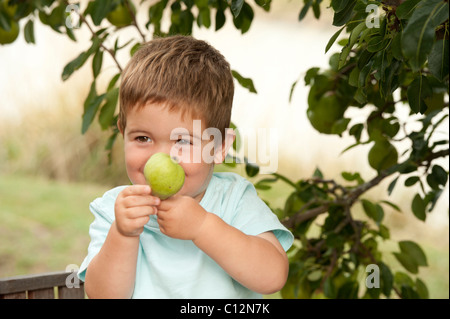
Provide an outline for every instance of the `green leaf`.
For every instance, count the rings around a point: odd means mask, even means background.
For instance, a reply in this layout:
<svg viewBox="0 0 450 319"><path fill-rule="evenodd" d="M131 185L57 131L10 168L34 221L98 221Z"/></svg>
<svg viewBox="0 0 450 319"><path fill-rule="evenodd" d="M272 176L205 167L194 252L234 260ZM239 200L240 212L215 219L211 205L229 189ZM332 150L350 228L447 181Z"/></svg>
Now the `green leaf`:
<svg viewBox="0 0 450 319"><path fill-rule="evenodd" d="M409 19L416 7L422 0L406 0L398 6L395 12L396 15L398 19Z"/></svg>
<svg viewBox="0 0 450 319"><path fill-rule="evenodd" d="M223 27L226 21L226 18L223 10L221 10L217 9L215 19L215 31L217 31Z"/></svg>
<svg viewBox="0 0 450 319"><path fill-rule="evenodd" d="M439 189L441 185L445 187L448 178L448 174L442 167L438 165L434 165L432 168L431 175L430 173L427 177L427 181L428 185L434 189Z"/></svg>
<svg viewBox="0 0 450 319"><path fill-rule="evenodd" d="M313 0L305 0L305 4L301 10L299 14L298 20L301 21L306 15L309 9L313 2Z"/></svg>
<svg viewBox="0 0 450 319"><path fill-rule="evenodd" d="M236 28L240 30L241 30L241 34L242 34L246 33L249 29L251 25L252 21L254 17L254 12L251 6L245 2L244 2L241 11L240 9L240 14L236 16L234 16L233 23Z"/></svg>
<svg viewBox="0 0 450 319"><path fill-rule="evenodd" d="M119 94L119 88L113 88L113 89L107 92L105 98L106 101L102 107L99 116L99 122L101 126L102 129L105 130L110 127L113 122L115 110L116 110L117 103Z"/></svg>
<svg viewBox="0 0 450 319"><path fill-rule="evenodd" d="M199 27L203 25L204 26L207 28L209 28L211 24L210 11L209 7L204 7L206 8L201 8L198 14L197 21L197 23Z"/></svg>
<svg viewBox="0 0 450 319"><path fill-rule="evenodd" d="M320 7L320 2L321 4L322 0L317 0L315 1L314 1L312 6L313 8L314 17L317 19L321 18L320 17L321 12Z"/></svg>
<svg viewBox="0 0 450 319"><path fill-rule="evenodd" d="M414 215L420 220L425 221L426 217L426 215L425 211L426 207L424 201L419 194L416 194L412 201L411 208Z"/></svg>
<svg viewBox="0 0 450 319"><path fill-rule="evenodd" d="M161 21L163 14L164 10L168 3L168 0L162 0L164 1L160 1L153 5L149 7L149 20L146 26L148 29L150 24L153 24L154 28L154 34L156 35L160 35L161 33L160 26L161 28Z"/></svg>
<svg viewBox="0 0 450 319"><path fill-rule="evenodd" d="M101 70L103 57L103 51L99 49L95 54L92 61L92 66L94 79L98 76Z"/></svg>
<svg viewBox="0 0 450 319"><path fill-rule="evenodd" d="M89 56L86 52L82 52L73 60L68 63L64 68L61 76L63 81L67 80L73 73L76 70L82 67L84 63L85 63Z"/></svg>
<svg viewBox="0 0 450 319"><path fill-rule="evenodd" d="M348 56L351 50L352 49L348 46L344 46L339 56L338 67L337 69L339 70L344 66L346 65L347 59Z"/></svg>
<svg viewBox="0 0 450 319"><path fill-rule="evenodd" d="M429 294L428 289L426 285L420 278L416 278L416 286L417 292L421 299L429 299Z"/></svg>
<svg viewBox="0 0 450 319"><path fill-rule="evenodd" d="M394 209L395 210L399 212L401 212L401 210L399 206L389 201L385 200L381 200L380 202L388 205Z"/></svg>
<svg viewBox="0 0 450 319"><path fill-rule="evenodd" d="M141 48L142 44L138 42L132 46L130 50L130 57L131 57Z"/></svg>
<svg viewBox="0 0 450 319"><path fill-rule="evenodd" d="M403 267L411 273L416 274L418 273L418 267L417 265L410 256L404 253L398 253L394 252L393 254Z"/></svg>
<svg viewBox="0 0 450 319"><path fill-rule="evenodd" d="M399 178L400 177L397 177L389 184L388 189L388 195L391 195Z"/></svg>
<svg viewBox="0 0 450 319"><path fill-rule="evenodd" d="M249 177L253 177L257 175L259 172L259 166L253 163L249 163L246 158L244 158L246 163L245 168L246 173Z"/></svg>
<svg viewBox="0 0 450 319"><path fill-rule="evenodd" d="M403 32L401 41L402 43L403 55L409 59L409 64L414 71L418 71L425 62L434 44L435 28L448 18L448 3L441 0L427 0L421 2L415 9L406 27Z"/></svg>
<svg viewBox="0 0 450 319"><path fill-rule="evenodd" d="M407 187L413 186L415 184L419 181L420 181L420 178L417 176L412 176L408 178L405 181L404 185Z"/></svg>
<svg viewBox="0 0 450 319"><path fill-rule="evenodd" d="M365 199L361 199L362 204L365 212L368 217L372 219L378 224L381 222L384 216L384 211L382 208L379 204L375 204Z"/></svg>
<svg viewBox="0 0 450 319"><path fill-rule="evenodd" d="M82 118L82 129L81 131L83 135L86 132L93 120L103 99L105 95L105 94L98 96L96 90L96 81L92 82L90 90L88 96L85 101L84 104L84 112Z"/></svg>
<svg viewBox="0 0 450 319"><path fill-rule="evenodd" d="M388 297L390 296L391 291L393 287L394 278L391 271L389 267L388 267L383 263L381 262L379 266L380 268L380 280L381 278L380 286L384 295Z"/></svg>
<svg viewBox="0 0 450 319"><path fill-rule="evenodd" d="M321 277L322 279L322 270L318 269L313 271L308 274L307 279L310 281L316 281L320 279Z"/></svg>
<svg viewBox="0 0 450 319"><path fill-rule="evenodd" d="M381 51L385 49L389 42L389 39L384 38L383 36L375 35L370 39L368 43L367 50L368 51L373 53Z"/></svg>
<svg viewBox="0 0 450 319"><path fill-rule="evenodd" d="M348 46L351 48L353 47L362 31L366 28L367 28L366 23L366 21L359 23L352 31L349 40Z"/></svg>
<svg viewBox="0 0 450 319"><path fill-rule="evenodd" d="M443 189L441 188L439 189L435 189L427 193L424 199L424 201L428 207L429 203L430 204L431 204L429 208L428 208L428 212L431 212L434 208L434 207L437 202L439 198L442 194L443 193Z"/></svg>
<svg viewBox="0 0 450 319"><path fill-rule="evenodd" d="M401 293L400 295L402 299L419 299L420 297L416 291L414 290L412 286L405 286L405 285L401 287Z"/></svg>
<svg viewBox="0 0 450 319"><path fill-rule="evenodd" d="M318 178L323 179L323 174L319 168L317 167L314 172L313 175L313 177L317 177Z"/></svg>
<svg viewBox="0 0 450 319"><path fill-rule="evenodd" d="M231 4L231 8L230 8L235 18L238 17L245 2L244 0L232 0Z"/></svg>
<svg viewBox="0 0 450 319"><path fill-rule="evenodd" d="M333 299L335 299L337 294L335 286L331 278L329 277L328 276L324 283L324 293L325 297Z"/></svg>
<svg viewBox="0 0 450 319"><path fill-rule="evenodd" d="M236 135L236 137L233 143L232 147L235 151L239 151L242 145L242 138L240 133L236 126L232 121L230 124L230 128L233 129L233 130Z"/></svg>
<svg viewBox="0 0 450 319"><path fill-rule="evenodd" d="M446 38L435 42L433 47L429 55L428 60L428 64L430 72L438 79L442 81L449 73L449 42Z"/></svg>
<svg viewBox="0 0 450 319"><path fill-rule="evenodd" d="M397 286L413 286L415 285L414 282L411 277L407 274L401 271L397 271L394 276L394 281Z"/></svg>
<svg viewBox="0 0 450 319"><path fill-rule="evenodd" d="M361 178L360 173L356 172L357 173L343 172L342 171L341 175L345 180L350 181L357 181L358 185L360 185L364 183L364 180Z"/></svg>
<svg viewBox="0 0 450 319"><path fill-rule="evenodd" d="M411 257L412 260L419 266L428 266L426 255L418 244L412 241L400 241L399 244L400 249L402 253L406 254Z"/></svg>
<svg viewBox="0 0 450 319"><path fill-rule="evenodd" d="M238 82L241 86L247 89L252 93L257 93L256 89L255 88L252 79L243 77L243 76L238 73L237 71L233 70L231 71L233 76Z"/></svg>
<svg viewBox="0 0 450 319"><path fill-rule="evenodd" d="M266 11L270 11L271 0L255 0L255 3Z"/></svg>
<svg viewBox="0 0 450 319"><path fill-rule="evenodd" d="M377 226L379 226L379 232L378 232L381 237L381 238L386 239L390 239L390 233L389 229L385 226L381 224Z"/></svg>
<svg viewBox="0 0 450 319"><path fill-rule="evenodd" d="M104 0L102 1L93 1L89 3L88 11L90 14L94 25L98 26L100 25L102 20L108 15L108 13L112 11L118 5L111 0Z"/></svg>
<svg viewBox="0 0 450 319"><path fill-rule="evenodd" d="M356 299L358 295L359 286L358 282L351 280L353 281L348 281L343 284L339 289L337 295L337 299Z"/></svg>
<svg viewBox="0 0 450 319"><path fill-rule="evenodd" d="M360 71L358 67L356 66L355 66L350 73L349 77L348 84L354 87L358 87L358 80Z"/></svg>
<svg viewBox="0 0 450 319"><path fill-rule="evenodd" d="M8 32L11 30L11 20L9 16L1 10L0 11L0 29L2 29Z"/></svg>
<svg viewBox="0 0 450 319"><path fill-rule="evenodd" d="M121 73L117 73L110 81L110 83L108 85L107 91L109 91L113 88L120 77Z"/></svg>
<svg viewBox="0 0 450 319"><path fill-rule="evenodd" d="M315 67L309 69L308 70L305 75L304 79L305 83L305 85L310 85L318 73L320 69L321 68Z"/></svg>
<svg viewBox="0 0 450 319"><path fill-rule="evenodd" d="M345 6L342 10L336 11L333 18L333 23L331 23L335 26L341 26L348 22L349 21L351 17L353 12L353 8L355 7L357 1L355 0L351 0L347 1L342 1L345 2Z"/></svg>
<svg viewBox="0 0 450 319"><path fill-rule="evenodd" d="M91 54L92 54L97 51L100 45L100 39L96 38L95 37L90 48L85 52L80 53L78 57L77 57L66 65L63 70L62 76L62 80L64 81L68 79L73 73L75 71L82 67Z"/></svg>
<svg viewBox="0 0 450 319"><path fill-rule="evenodd" d="M339 12L345 9L346 5L348 1L349 0L331 0L331 6L335 12Z"/></svg>
<svg viewBox="0 0 450 319"><path fill-rule="evenodd" d="M27 43L35 43L34 30L34 25L33 20L29 20L26 24L24 28L24 36Z"/></svg>
<svg viewBox="0 0 450 319"><path fill-rule="evenodd" d="M427 110L427 106L425 102L425 99L429 97L433 94L432 89L429 83L427 77L420 75L415 78L413 82L408 86L407 93L408 101L410 105L411 109L414 113L423 113Z"/></svg>
<svg viewBox="0 0 450 319"><path fill-rule="evenodd" d="M294 90L298 82L298 80L294 82L291 86L289 97L289 104L292 100L292 98Z"/></svg>
<svg viewBox="0 0 450 319"><path fill-rule="evenodd" d="M347 118L342 118L333 123L333 125L331 131L332 134L340 135L346 130L349 123L351 119Z"/></svg>

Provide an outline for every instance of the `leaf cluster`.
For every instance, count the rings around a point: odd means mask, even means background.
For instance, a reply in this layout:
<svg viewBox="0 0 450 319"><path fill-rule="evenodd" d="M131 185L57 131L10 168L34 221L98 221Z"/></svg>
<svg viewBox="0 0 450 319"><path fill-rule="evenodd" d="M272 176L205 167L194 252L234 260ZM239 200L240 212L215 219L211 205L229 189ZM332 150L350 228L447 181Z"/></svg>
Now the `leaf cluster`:
<svg viewBox="0 0 450 319"><path fill-rule="evenodd" d="M420 186L411 203L411 212L420 220L425 221L427 214L433 210L448 181L448 172L435 161L448 156L448 137L441 137L440 128L448 117L449 70L448 59L448 0L331 0L329 9L334 11L332 25L339 28L324 47L327 53L336 43L341 49L330 57L328 69L312 67L304 75L305 84L309 86L307 118L319 133L342 136L346 134L354 139L354 143L345 148L345 152L362 145L371 144L367 159L375 174L371 179L363 178L359 172L342 172L343 183L325 178L318 168L310 178L296 181L277 173L257 179L255 189L266 190L281 180L293 188L282 208L271 208L296 237L295 246L289 251L290 269L288 282L281 292L284 298L308 298L320 296L330 298L379 298L383 297L428 298L427 285L417 276L421 267L427 267L426 255L417 243L410 241L398 241L399 250L393 254L406 271L393 271L380 247L383 241L390 240L390 230L384 222L386 208L401 211L396 204L384 199L374 200L365 196L367 191L377 186L387 177L393 178L386 191L390 196L401 179L405 187ZM194 23L199 27L221 29L229 18L241 34L248 33L255 15L255 6L270 12L271 0L168 0L133 2L129 0L90 0L85 7L62 0L0 0L0 34L11 31L18 21L23 20L25 41L35 43L34 24L38 19L57 33L65 35L73 41L77 41L77 29L84 27L89 30L91 37L90 45L71 59L63 69L61 77L65 81L86 64L90 64L93 77L88 94L84 100L81 132L85 133L96 120L102 129L111 133L106 149L111 150L118 133L117 120L118 84L123 67L116 58L119 51L126 50L131 57L141 45L153 36L163 37L175 34L192 35ZM104 68L105 55L113 60L117 68L106 88L99 88L96 83ZM311 11L315 18L320 18L324 3L320 0L304 0L298 17L300 21ZM378 287L364 285L360 278L375 264L378 268ZM253 93L257 92L252 80L232 69L232 75L241 86ZM258 177L259 167L245 159L236 161L244 164L248 177ZM364 117L356 121L348 116L350 109L363 111ZM408 107L409 115L405 122L396 112L399 107ZM120 31L125 28L134 28L136 36L124 38ZM145 21L138 21L137 13L145 12ZM170 19L167 27L163 28L165 16ZM237 151L240 146L237 140L232 148ZM291 88L291 98L296 86L296 81ZM355 218L359 210L365 216Z"/></svg>

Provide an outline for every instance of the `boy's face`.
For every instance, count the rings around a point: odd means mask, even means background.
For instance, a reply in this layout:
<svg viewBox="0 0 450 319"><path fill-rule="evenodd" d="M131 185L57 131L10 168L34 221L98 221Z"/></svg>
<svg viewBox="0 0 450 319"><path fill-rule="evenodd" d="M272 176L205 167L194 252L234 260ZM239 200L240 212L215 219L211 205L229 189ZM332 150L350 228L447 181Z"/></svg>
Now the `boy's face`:
<svg viewBox="0 0 450 319"><path fill-rule="evenodd" d="M168 107L158 104L147 104L144 108L132 108L127 114L126 128L122 133L124 137L124 148L127 174L133 184L147 184L143 173L146 162L155 153L162 152L177 156L186 174L185 182L179 194L192 197L200 201L206 189L214 169L214 163L201 155L206 146L210 150L212 145L211 141L202 140L202 133L206 128L206 123L197 121L196 122L188 115L182 118L180 112L173 111L169 112ZM216 163L222 162L235 136L227 136L228 143L216 152L214 159ZM201 131L199 125L201 123Z"/></svg>

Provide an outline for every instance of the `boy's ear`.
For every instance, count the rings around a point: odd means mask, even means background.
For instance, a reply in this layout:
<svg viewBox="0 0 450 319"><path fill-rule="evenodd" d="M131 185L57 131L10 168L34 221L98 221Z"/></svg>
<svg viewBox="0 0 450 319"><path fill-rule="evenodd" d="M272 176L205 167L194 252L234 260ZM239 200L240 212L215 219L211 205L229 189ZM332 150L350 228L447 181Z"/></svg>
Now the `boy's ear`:
<svg viewBox="0 0 450 319"><path fill-rule="evenodd" d="M117 126L119 130L123 137L124 134L123 129L119 118L117 121Z"/></svg>
<svg viewBox="0 0 450 319"><path fill-rule="evenodd" d="M222 146L220 151L215 154L214 161L215 164L220 164L225 160L226 156L236 137L236 135L233 129L227 127L224 141L222 142Z"/></svg>

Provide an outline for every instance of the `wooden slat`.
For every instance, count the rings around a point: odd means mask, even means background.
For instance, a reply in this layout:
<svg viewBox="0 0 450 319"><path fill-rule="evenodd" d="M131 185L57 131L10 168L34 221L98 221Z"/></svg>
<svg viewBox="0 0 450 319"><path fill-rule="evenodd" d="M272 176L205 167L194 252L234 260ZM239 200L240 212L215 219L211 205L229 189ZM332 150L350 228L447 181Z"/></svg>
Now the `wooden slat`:
<svg viewBox="0 0 450 319"><path fill-rule="evenodd" d="M84 299L85 297L84 286L81 282L79 288L75 288L75 287L71 288L65 287L67 286L62 286L58 287L58 298L61 299Z"/></svg>
<svg viewBox="0 0 450 319"><path fill-rule="evenodd" d="M18 293L13 293L2 295L0 295L0 299L27 299L26 292L20 292Z"/></svg>
<svg viewBox="0 0 450 319"><path fill-rule="evenodd" d="M65 286L66 278L71 273L63 272L54 272L52 273L48 273L33 275L11 277L2 279L0 279L0 295L5 295L13 293L22 293L20 292L35 290L47 288L51 288L61 286Z"/></svg>
<svg viewBox="0 0 450 319"><path fill-rule="evenodd" d="M54 299L54 287L50 287L52 288L47 288L34 290L28 291L28 299Z"/></svg>

